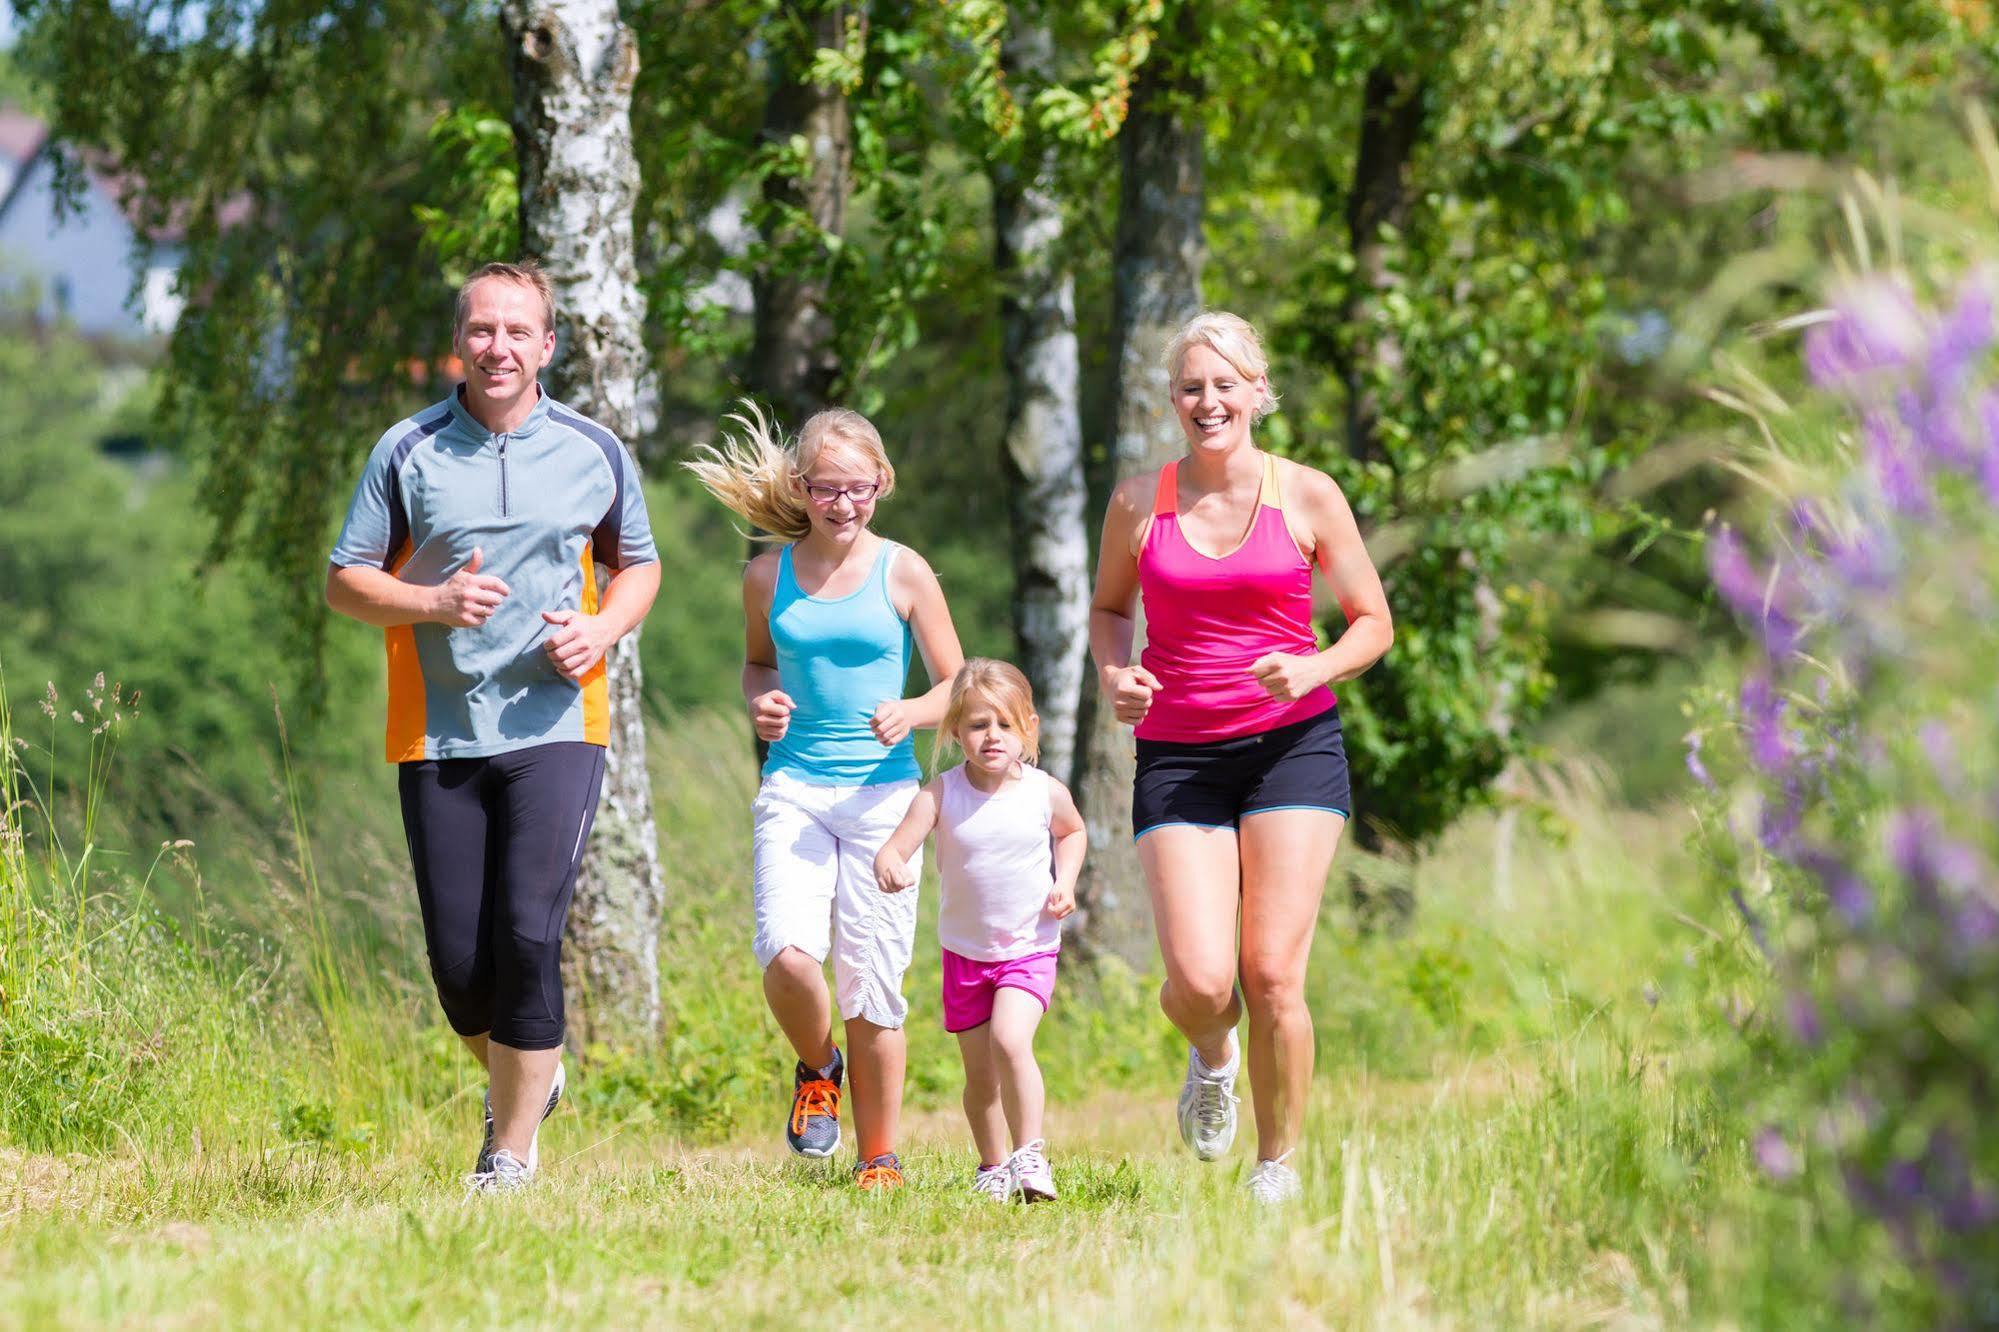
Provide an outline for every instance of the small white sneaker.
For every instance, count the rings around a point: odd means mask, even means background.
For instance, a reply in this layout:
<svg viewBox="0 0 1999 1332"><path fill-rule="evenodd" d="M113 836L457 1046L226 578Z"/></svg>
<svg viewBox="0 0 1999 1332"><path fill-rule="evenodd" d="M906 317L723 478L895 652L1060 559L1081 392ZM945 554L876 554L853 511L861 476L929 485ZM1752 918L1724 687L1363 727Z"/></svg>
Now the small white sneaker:
<svg viewBox="0 0 1999 1332"><path fill-rule="evenodd" d="M1187 1071L1176 1109L1181 1137L1202 1160L1214 1160L1228 1152L1236 1135L1238 1098L1232 1093L1240 1067L1240 1057L1232 1031L1229 1038L1231 1050L1227 1065L1221 1070L1209 1069L1190 1046Z"/></svg>
<svg viewBox="0 0 1999 1332"><path fill-rule="evenodd" d="M503 1148L491 1153L490 1169L484 1172L475 1172L467 1177L468 1192L507 1192L525 1188L532 1182L535 1172L533 1167L522 1161L509 1150Z"/></svg>
<svg viewBox="0 0 1999 1332"><path fill-rule="evenodd" d="M1296 1171L1286 1163L1295 1148L1272 1160L1260 1160L1249 1177L1248 1189L1253 1199L1261 1204L1272 1206L1288 1203L1298 1198L1302 1191L1301 1181Z"/></svg>
<svg viewBox="0 0 1999 1332"><path fill-rule="evenodd" d="M1013 1190L1013 1181L1007 1164L991 1166L981 1164L977 1169L972 1187L974 1192L991 1201L1003 1203L1008 1200Z"/></svg>
<svg viewBox="0 0 1999 1332"><path fill-rule="evenodd" d="M1019 1192L1024 1202L1051 1201L1056 1199L1057 1193L1050 1166L1045 1155L1045 1140L1035 1139L1016 1150L1009 1158L1004 1167L1011 1177L1011 1189Z"/></svg>

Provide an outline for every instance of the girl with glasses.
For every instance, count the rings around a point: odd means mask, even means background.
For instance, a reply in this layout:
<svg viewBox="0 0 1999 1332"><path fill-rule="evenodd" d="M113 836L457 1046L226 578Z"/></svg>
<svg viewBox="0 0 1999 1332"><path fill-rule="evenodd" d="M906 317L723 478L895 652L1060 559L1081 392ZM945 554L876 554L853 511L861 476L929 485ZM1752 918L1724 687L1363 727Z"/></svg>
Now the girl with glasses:
<svg viewBox="0 0 1999 1332"><path fill-rule="evenodd" d="M823 964L832 955L836 1002L848 1042L860 1188L895 1188L903 1183L896 1142L905 1066L903 977L914 949L916 894L877 892L873 859L905 814L921 783L910 733L939 725L963 656L938 579L923 558L869 530L876 505L894 490L894 473L876 428L858 412L832 408L810 417L792 445L752 406L730 418L741 434L685 464L714 496L779 546L750 560L743 581L746 651L741 685L756 733L769 747L753 812L755 951L770 1009L798 1055L785 1141L799 1155L825 1159L838 1151L845 1057L834 1041ZM903 697L913 650L921 654L931 685L924 694Z"/></svg>

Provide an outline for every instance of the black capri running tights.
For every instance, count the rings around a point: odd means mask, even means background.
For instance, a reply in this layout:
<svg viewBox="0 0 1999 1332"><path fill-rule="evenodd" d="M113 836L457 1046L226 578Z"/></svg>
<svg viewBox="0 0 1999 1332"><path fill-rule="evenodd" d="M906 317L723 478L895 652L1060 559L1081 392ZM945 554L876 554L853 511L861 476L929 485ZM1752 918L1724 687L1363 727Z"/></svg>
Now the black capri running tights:
<svg viewBox="0 0 1999 1332"><path fill-rule="evenodd" d="M405 762L400 765L399 790L432 973L447 1020L462 1037L489 1033L492 1041L521 1050L556 1049L564 1040L564 1005L560 966L561 939L582 851L594 816L604 770L604 747L581 742L554 742L488 757Z"/></svg>

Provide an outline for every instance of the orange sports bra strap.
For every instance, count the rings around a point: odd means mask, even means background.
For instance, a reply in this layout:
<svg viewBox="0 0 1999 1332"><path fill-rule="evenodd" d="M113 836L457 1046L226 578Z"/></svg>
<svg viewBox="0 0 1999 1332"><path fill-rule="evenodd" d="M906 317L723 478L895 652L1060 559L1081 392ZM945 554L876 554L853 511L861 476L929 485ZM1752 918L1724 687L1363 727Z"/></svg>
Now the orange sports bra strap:
<svg viewBox="0 0 1999 1332"><path fill-rule="evenodd" d="M1173 516L1177 511L1177 460L1163 465L1158 480L1152 517Z"/></svg>

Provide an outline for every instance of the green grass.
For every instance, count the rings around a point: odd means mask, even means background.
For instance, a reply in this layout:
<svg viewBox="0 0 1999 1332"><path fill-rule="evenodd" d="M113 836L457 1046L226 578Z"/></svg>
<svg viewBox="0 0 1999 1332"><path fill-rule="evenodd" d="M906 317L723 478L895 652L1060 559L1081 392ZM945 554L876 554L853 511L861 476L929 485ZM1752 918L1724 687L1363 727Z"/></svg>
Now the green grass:
<svg viewBox="0 0 1999 1332"><path fill-rule="evenodd" d="M31 818L1 886L17 978L0 1008L0 1326L546 1324L1112 1325L1573 1326L1707 1323L1781 1307L1760 1242L1773 1206L1754 1187L1738 1127L1713 1101L1705 1067L1732 1046L1712 955L1725 947L1684 852L1682 814L1620 810L1586 763L1539 772L1523 813L1473 818L1418 864L1343 863L1413 882L1422 907L1406 936L1357 934L1340 892L1330 893L1312 971L1320 1060L1296 1210L1266 1217L1244 1205L1249 1123L1232 1161L1203 1167L1180 1149L1170 1113L1184 1053L1151 1002L1151 980L1120 969L1066 977L1039 1045L1051 1092L1049 1138L1063 1199L1052 1207L996 1209L971 1196L955 1050L940 1027L928 916L912 996L907 1192L861 1198L839 1172L789 1161L777 1139L788 1066L749 959L744 861L752 772L740 720L694 712L659 730L655 760L664 856L674 880L662 952L669 1025L659 1048L585 1060L544 1139L545 1176L531 1197L465 1199L460 1181L476 1138L479 1082L432 1009L403 880L378 845L316 825L316 877L298 851L267 861L260 879L205 886L206 913L169 912L128 875L101 873L86 912L66 909ZM82 958L71 986L54 960Z"/></svg>

